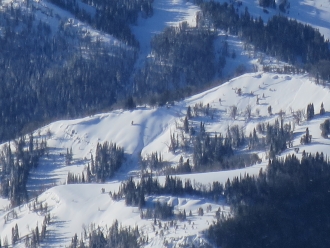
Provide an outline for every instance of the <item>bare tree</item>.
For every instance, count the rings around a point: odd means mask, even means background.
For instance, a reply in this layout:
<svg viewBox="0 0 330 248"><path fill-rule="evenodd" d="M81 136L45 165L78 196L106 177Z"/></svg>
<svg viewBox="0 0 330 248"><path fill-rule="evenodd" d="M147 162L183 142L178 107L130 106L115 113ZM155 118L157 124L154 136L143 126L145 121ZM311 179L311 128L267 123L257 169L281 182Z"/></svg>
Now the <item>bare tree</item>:
<svg viewBox="0 0 330 248"><path fill-rule="evenodd" d="M296 123L299 125L301 121L303 121L305 119L306 115L305 114L305 110L303 109L299 109L301 110L297 110L293 115L294 118Z"/></svg>
<svg viewBox="0 0 330 248"><path fill-rule="evenodd" d="M248 121L251 117L252 113L252 108L250 104L249 103L246 107L245 112L245 114Z"/></svg>
<svg viewBox="0 0 330 248"><path fill-rule="evenodd" d="M238 111L237 106L233 105L234 106L231 106L229 110L229 114L231 118L236 119L236 115L237 117Z"/></svg>
<svg viewBox="0 0 330 248"><path fill-rule="evenodd" d="M279 111L279 115L282 120L285 115L285 111L283 111L282 109Z"/></svg>
<svg viewBox="0 0 330 248"><path fill-rule="evenodd" d="M256 110L256 115L259 116L260 114L260 109L258 107Z"/></svg>

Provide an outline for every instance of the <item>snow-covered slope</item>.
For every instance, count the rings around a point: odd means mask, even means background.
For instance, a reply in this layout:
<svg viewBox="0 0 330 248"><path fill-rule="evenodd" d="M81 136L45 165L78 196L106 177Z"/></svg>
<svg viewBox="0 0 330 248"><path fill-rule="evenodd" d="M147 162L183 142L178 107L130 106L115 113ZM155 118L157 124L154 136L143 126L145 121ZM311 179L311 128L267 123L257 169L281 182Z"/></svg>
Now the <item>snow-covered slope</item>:
<svg viewBox="0 0 330 248"><path fill-rule="evenodd" d="M314 153L318 151L329 155L330 141L321 137L319 126L330 115L318 116L318 109L323 101L326 111L330 108L329 88L314 84L307 75L279 75L268 73L255 73L241 76L231 80L224 84L166 107L153 108L146 106L130 111L119 110L75 120L64 120L55 122L35 131L36 136L45 137L50 148L49 155L43 158L38 169L32 171L28 185L31 193L38 194L48 188L45 192L38 196L38 202L47 203L53 221L49 228L49 237L45 242L46 246L58 247L69 243L74 233L83 233L83 227L93 223L100 226L111 225L116 218L124 225L138 225L140 229L149 234L150 241L146 247L162 247L163 241L151 228L152 220L141 220L138 209L125 206L123 201L114 202L107 193L117 191L121 181L139 170L138 157L140 152L144 155L157 151L167 160L176 163L181 155L188 159L192 154L179 152L173 153L168 150L170 133L179 132L187 107L197 104L209 105L213 113L213 119L209 116L194 117L191 125L199 126L200 121L205 122L206 132L225 132L230 125L240 125L247 135L259 122L274 122L281 110L285 112L284 121L293 123L293 112L306 108L308 103L313 103L315 107L315 119L295 125L293 147L281 154L293 153L293 148L300 148L299 157L303 150ZM96 143L106 141L113 141L124 147L127 157L126 165L106 184L64 185L68 171L77 173L85 169L91 154L95 152ZM186 223L179 223L179 230L169 230L164 237L174 244L187 241L185 237L190 236L189 240L199 240L200 232L212 222L215 212L223 203L215 203L209 200L190 196L179 198L167 196L149 197L147 201L161 200L175 203L175 212L184 209L193 213L192 219L195 223L194 229ZM30 232L29 228L41 225L43 217L30 210L27 204L15 209L19 218L3 221L11 210L4 209L8 202L1 199L0 224L1 237L11 236L11 229L17 222L22 237ZM223 183L229 178L242 176L246 173L257 175L261 167L265 168L267 163L266 150L258 150L259 155L263 160L261 164L237 170L207 173L180 175L182 179L189 178L194 183L202 183L206 185L216 180ZM307 126L313 138L310 145L300 145L300 138L304 133ZM72 146L74 162L67 166L62 155ZM196 214L200 206L205 207L211 204L213 210L201 218ZM229 116L228 109L233 105L238 106L239 113L235 121ZM248 104L252 109L252 118L248 121L243 112ZM268 106L272 106L273 116L268 114ZM242 92L241 96L234 92L240 88ZM165 177L159 177L160 184L164 182ZM100 193L104 187L106 194ZM257 105L257 95L260 101ZM228 206L224 211L228 213Z"/></svg>
<svg viewBox="0 0 330 248"><path fill-rule="evenodd" d="M308 24L318 29L324 35L325 39L330 39L330 5L329 1L325 0L287 0L290 4L290 8L287 9L286 13L281 12L278 7L278 5L276 9L271 8L267 8L268 13L264 12L263 8L259 4L259 0L241 0L242 4L241 11L245 11L245 7L247 7L250 14L251 14L255 17L261 16L265 22L272 16L275 15L284 15L290 18L295 19L300 22ZM226 0L215 0L222 3L225 2L231 2ZM275 2L281 2L280 0Z"/></svg>
<svg viewBox="0 0 330 248"><path fill-rule="evenodd" d="M190 243L199 244L203 232L214 219L215 211L220 207L226 215L230 212L224 202L216 203L211 200L190 196L180 198L169 196L148 197L147 202L162 201L172 203L176 212L184 209L194 214L187 219L193 222L194 226L179 221L177 230L171 229L166 231L164 238L155 234L161 230L157 226L155 231L152 226L153 220L141 220L138 209L125 206L124 201L115 202L107 194L118 190L122 180L138 175L140 167L138 163L139 155L145 156L153 152L159 152L165 160L175 165L181 156L191 159L191 153L178 150L174 153L169 151L170 135L174 133L180 134L187 107L201 104L210 106L213 116L201 116L193 118L190 124L198 130L200 122L204 122L206 131L212 133L224 133L231 125L239 125L247 136L259 122L273 122L281 111L285 112L284 121L294 123L293 114L300 110L306 110L308 103L314 103L316 115L312 121L303 120L299 125L295 123L293 148L288 148L281 156L292 153L294 148L299 148L298 158L303 150L314 153L318 151L330 156L329 140L321 137L320 124L329 117L329 113L323 116L317 115L322 101L327 112L330 108L329 86L316 85L308 75L281 75L258 72L244 75L230 80L222 85L168 106L154 108L147 106L139 106L133 111L117 110L74 120L60 120L34 131L34 137L46 138L50 153L41 159L39 167L31 172L28 183L29 197L38 196L37 202L47 206L52 219L48 229L48 235L43 244L44 247L62 247L69 244L72 236L76 233L80 236L84 229L93 223L102 227L110 226L116 218L123 225L139 226L139 229L148 234L149 242L145 247L164 247L164 239L173 247ZM141 49L137 66L142 66L145 60L150 54L150 39L169 25L177 25L182 21L187 21L191 26L195 26L195 17L198 7L184 0L154 0L154 16L147 19L140 17L137 26L131 27L141 45ZM65 185L68 172L79 173L85 170L91 155L95 153L96 145L106 141L115 142L126 150L126 162L113 179L104 184ZM39 211L35 212L26 204L11 210L7 199L0 199L0 232L2 241L7 236L10 244L12 227L18 223L21 238L27 235L37 224L40 228L44 217ZM290 0L291 7L287 15L302 22L308 23L319 29L326 38L330 38L330 25L329 2L324 0L306 1ZM103 41L113 46L123 46L120 42L112 37L94 30L87 25L73 19L70 14L45 1L32 2L37 8L37 18L52 23L52 28L57 29L61 19L69 20L67 25L77 26L82 32L89 32L93 37L101 36ZM193 182L208 185L214 181L225 183L228 178L238 177L245 174L257 175L261 168L265 169L267 165L267 154L266 149L256 151L262 160L260 164L241 169L227 171L179 175L183 179L189 179ZM230 50L235 49L238 53L236 60L228 59L226 71L232 71L240 64L248 65L257 64L256 60L248 58L248 54L244 53L240 41L235 37L225 37L226 33L220 33L217 41L220 46L223 39L228 39ZM278 10L269 9L268 15L258 5L258 1L243 0L243 7L248 6L249 12L256 16L261 15L266 21L271 15L278 14ZM301 146L300 139L305 132L307 126L313 138L311 144ZM73 162L67 166L63 155L71 147L73 151ZM196 215L199 207L207 208L210 204L213 209L202 217ZM233 106L237 106L238 112L236 119L230 118L229 109ZM245 109L249 104L252 110L252 118L248 120L245 115ZM165 177L160 175L159 182L164 183ZM30 201L31 207L37 199L33 197ZM56 13L52 16L47 14L50 9ZM24 247L23 239L16 247ZM14 209L18 218L11 218ZM273 114L267 114L271 105ZM242 91L241 95L236 94L238 89ZM101 193L101 188L105 188L105 194ZM20 0L14 3L23 5Z"/></svg>
<svg viewBox="0 0 330 248"><path fill-rule="evenodd" d="M153 36L162 32L166 27L171 26L178 26L181 22L185 21L192 27L196 27L196 12L200 10L197 6L188 1L184 0L155 0L153 4L153 10L154 8L153 16L149 18L139 17L137 25L131 27L133 32L140 44L140 51L138 60L135 67L139 68L143 65L145 61L151 52L151 48L150 43Z"/></svg>

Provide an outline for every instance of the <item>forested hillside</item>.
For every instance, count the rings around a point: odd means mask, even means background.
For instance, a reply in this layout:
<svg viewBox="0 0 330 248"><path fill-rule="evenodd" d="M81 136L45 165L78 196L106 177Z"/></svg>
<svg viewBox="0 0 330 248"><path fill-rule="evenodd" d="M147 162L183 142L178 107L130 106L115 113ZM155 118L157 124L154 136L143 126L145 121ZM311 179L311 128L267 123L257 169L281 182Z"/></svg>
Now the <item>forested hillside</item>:
<svg viewBox="0 0 330 248"><path fill-rule="evenodd" d="M56 5L69 11L79 20L84 22L94 29L114 36L127 45L112 46L106 44L100 36L91 35L90 31L77 28L72 20L63 18L46 8L48 17L56 16L60 20L57 28L38 18L40 7L32 2L24 6L19 4L4 5L0 18L2 32L1 41L1 76L2 82L0 103L2 114L0 129L0 140L6 140L24 134L43 123L59 118L72 118L108 109L116 103L121 103L133 96L139 103L160 104L175 100L206 87L219 75L221 76L227 57L235 58L235 51L229 51L227 41L221 47L221 56L216 55L214 45L218 31L209 27L215 27L242 38L246 45L253 44L255 49L295 65L291 71L297 72L301 69L310 71L319 80L328 79L329 55L328 41L315 29L282 16L274 16L265 24L262 19L251 16L247 9L241 14L242 5L238 3L196 2L201 7L201 12L195 15L197 26L192 28L185 22L176 27L169 27L151 39L151 55L142 67L134 71L134 67L139 51L139 44L132 33L130 25L138 25L137 18L148 18L153 15L152 1L99 2L89 1L84 2L52 1ZM244 64L235 71L245 72ZM270 71L274 69L265 65L263 70Z"/></svg>
<svg viewBox="0 0 330 248"><path fill-rule="evenodd" d="M246 177L232 181L226 185L227 201L230 203L235 214L233 218L223 218L219 215L216 224L211 225L208 232L209 237L215 242L216 246L223 247L276 247L280 246L287 247L300 247L304 246L313 247L328 247L330 240L327 234L329 227L329 220L327 210L330 204L328 195L329 179L329 162L325 160L323 153L314 155L306 154L300 162L294 155L279 159L275 159L269 162L266 172L261 171L258 177Z"/></svg>
<svg viewBox="0 0 330 248"><path fill-rule="evenodd" d="M146 248L165 247L328 247L330 243L328 209L330 125L330 81L329 17L330 4L323 0L282 1L164 0L2 0L0 9L0 247L142 247ZM300 14L307 18L296 18Z"/></svg>
<svg viewBox="0 0 330 248"><path fill-rule="evenodd" d="M15 137L20 134L24 134L41 124L57 118L71 118L94 112L108 107L115 103L119 95L124 93L124 83L128 80L130 71L134 63L134 52L121 47L108 47L99 42L91 42L88 36L83 37L69 23L61 23L58 30L53 34L50 26L46 23L36 20L33 14L23 12L18 8L13 7L2 10L0 16L0 24L3 30L0 40L1 51L0 56L1 67L0 71L1 79L0 102L1 110L0 139L4 140Z"/></svg>

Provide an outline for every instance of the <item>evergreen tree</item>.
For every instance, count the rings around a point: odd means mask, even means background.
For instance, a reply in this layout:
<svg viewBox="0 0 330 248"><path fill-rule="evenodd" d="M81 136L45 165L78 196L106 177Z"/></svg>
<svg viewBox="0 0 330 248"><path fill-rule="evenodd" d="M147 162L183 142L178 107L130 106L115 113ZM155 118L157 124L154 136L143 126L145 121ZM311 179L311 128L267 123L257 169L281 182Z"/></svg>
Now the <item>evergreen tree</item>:
<svg viewBox="0 0 330 248"><path fill-rule="evenodd" d="M184 120L184 129L185 133L189 133L189 125L187 115Z"/></svg>
<svg viewBox="0 0 330 248"><path fill-rule="evenodd" d="M327 120L326 120L322 123L320 124L321 134L322 137L327 138L330 132L330 122L328 118Z"/></svg>
<svg viewBox="0 0 330 248"><path fill-rule="evenodd" d="M311 120L314 116L314 107L313 103L309 104L308 103L307 110L307 120Z"/></svg>
<svg viewBox="0 0 330 248"><path fill-rule="evenodd" d="M125 109L133 110L131 109L133 109L137 106L136 105L134 101L132 96L129 96L126 101L125 103L125 107L124 105Z"/></svg>
<svg viewBox="0 0 330 248"><path fill-rule="evenodd" d="M272 108L269 104L268 109L268 114L271 115L272 115Z"/></svg>
<svg viewBox="0 0 330 248"><path fill-rule="evenodd" d="M324 106L322 101L320 111L320 115L324 115L325 113L325 111Z"/></svg>
<svg viewBox="0 0 330 248"><path fill-rule="evenodd" d="M186 115L187 119L191 119L192 117L191 111L191 107L189 105L187 109L187 114Z"/></svg>

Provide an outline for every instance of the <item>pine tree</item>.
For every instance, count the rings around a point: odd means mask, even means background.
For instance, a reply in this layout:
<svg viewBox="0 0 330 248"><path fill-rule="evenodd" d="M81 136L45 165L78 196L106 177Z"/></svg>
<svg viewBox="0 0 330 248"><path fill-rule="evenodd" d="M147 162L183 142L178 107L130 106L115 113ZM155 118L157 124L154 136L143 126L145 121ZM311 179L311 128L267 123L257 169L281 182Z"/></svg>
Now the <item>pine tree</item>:
<svg viewBox="0 0 330 248"><path fill-rule="evenodd" d="M271 115L272 115L272 108L269 104L268 109L268 114Z"/></svg>
<svg viewBox="0 0 330 248"><path fill-rule="evenodd" d="M16 243L16 239L14 227L12 229L12 244L14 245Z"/></svg>
<svg viewBox="0 0 330 248"><path fill-rule="evenodd" d="M184 120L184 131L185 133L189 133L189 125L187 115Z"/></svg>
<svg viewBox="0 0 330 248"><path fill-rule="evenodd" d="M36 243L39 244L40 244L40 235L38 225L37 225L35 229L35 233Z"/></svg>
<svg viewBox="0 0 330 248"><path fill-rule="evenodd" d="M327 138L330 132L330 120L328 119L326 120L322 123L320 124L321 134L322 137Z"/></svg>
<svg viewBox="0 0 330 248"><path fill-rule="evenodd" d="M311 120L314 116L314 107L313 103L309 104L308 103L307 110L307 120Z"/></svg>
<svg viewBox="0 0 330 248"><path fill-rule="evenodd" d="M192 117L191 111L191 107L189 105L187 109L187 113L186 117L189 119L193 118Z"/></svg>
<svg viewBox="0 0 330 248"><path fill-rule="evenodd" d="M19 238L19 235L18 226L16 222L15 229L15 234L16 242Z"/></svg>
<svg viewBox="0 0 330 248"><path fill-rule="evenodd" d="M324 106L322 101L320 111L320 115L324 115L325 113L325 111Z"/></svg>
<svg viewBox="0 0 330 248"><path fill-rule="evenodd" d="M308 137L310 137L309 132L308 126L306 129L306 136L305 134L306 137L305 142L306 144L309 143L310 138Z"/></svg>

